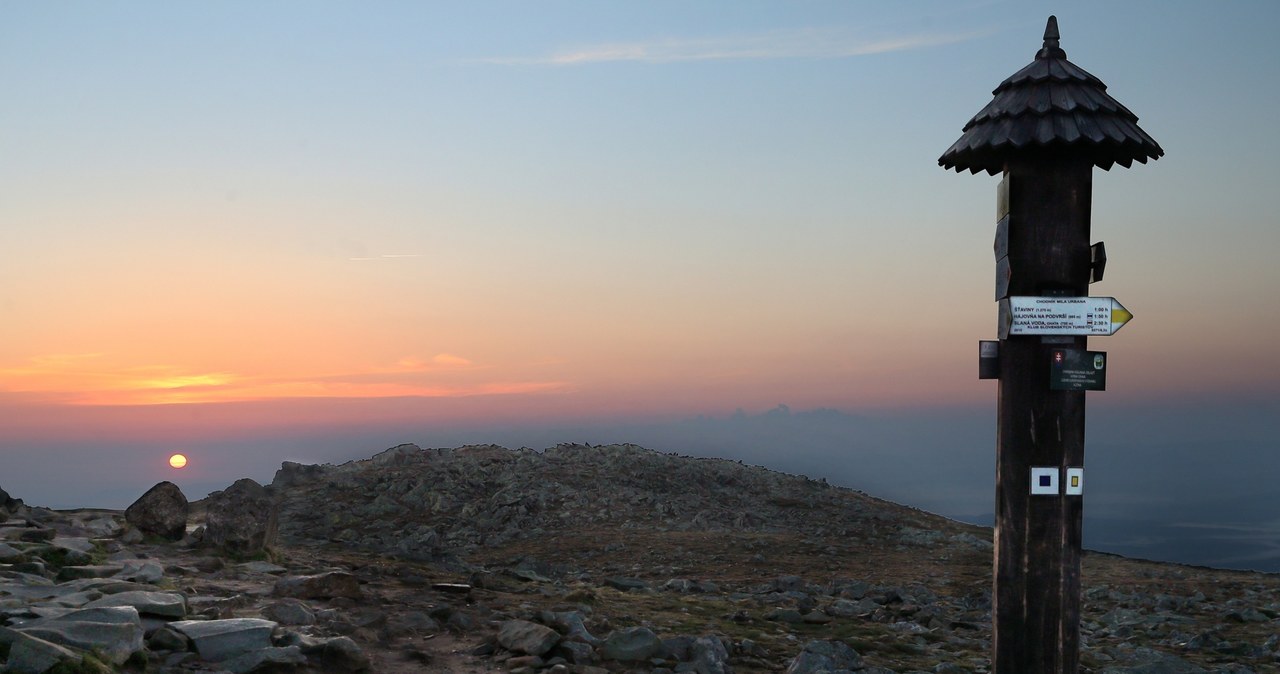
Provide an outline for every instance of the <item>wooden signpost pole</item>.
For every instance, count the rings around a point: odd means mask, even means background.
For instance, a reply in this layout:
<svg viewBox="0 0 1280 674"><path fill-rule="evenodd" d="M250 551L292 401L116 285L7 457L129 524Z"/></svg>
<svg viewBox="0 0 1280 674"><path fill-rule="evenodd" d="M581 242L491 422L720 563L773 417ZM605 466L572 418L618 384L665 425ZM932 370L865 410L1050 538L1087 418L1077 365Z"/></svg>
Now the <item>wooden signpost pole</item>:
<svg viewBox="0 0 1280 674"><path fill-rule="evenodd" d="M1136 125L1137 117L1105 93L1105 84L1069 61L1060 46L1056 18L1050 17L1036 60L1000 84L993 100L966 125L962 136L938 161L945 168L1003 174L997 198L996 257L996 300L1001 301L998 352L998 414L993 605L993 673L998 674L1073 674L1078 673L1086 390L1099 390L1106 354L1086 352L1088 334L1110 334L1132 315L1108 298L1086 298L1090 281L1101 279L1105 249L1090 246L1092 170L1162 157L1160 146ZM989 365L992 342L982 345ZM1063 371L1068 360L1076 370L1068 376ZM1099 372L1082 371L1090 362Z"/></svg>
<svg viewBox="0 0 1280 674"><path fill-rule="evenodd" d="M1054 348L1085 348L1086 336L1045 337L1011 335L1001 343L998 403L995 551L995 579L993 591L993 649L997 672L1076 672L1078 668L1082 498L1061 497L1062 483L1054 493L1032 494L1033 468L1055 468L1059 484L1069 467L1084 467L1085 391L1051 391L1049 383L1049 351ZM1089 245L1092 163L1086 161L1052 159L1008 162L1002 187L1008 189L1008 258L1013 274L1009 286L1011 295L1087 295L1089 274Z"/></svg>

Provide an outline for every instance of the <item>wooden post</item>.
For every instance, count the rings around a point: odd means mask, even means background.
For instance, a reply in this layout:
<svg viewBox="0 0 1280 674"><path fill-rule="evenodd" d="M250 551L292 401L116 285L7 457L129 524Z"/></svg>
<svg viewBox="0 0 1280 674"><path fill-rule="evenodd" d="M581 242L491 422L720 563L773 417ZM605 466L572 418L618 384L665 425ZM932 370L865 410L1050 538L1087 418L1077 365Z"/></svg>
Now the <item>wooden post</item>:
<svg viewBox="0 0 1280 674"><path fill-rule="evenodd" d="M1087 337L1014 336L1001 342L998 406L993 644L995 674L1073 674L1078 671L1082 497L1063 495L1060 477L1058 495L1031 495L1032 467L1054 467L1064 476L1068 467L1084 467L1085 391L1052 391L1048 382L1052 348L1086 348ZM1009 286L1010 295L1087 295L1090 264L1089 250L1092 162L1052 157L1007 162L1001 189L1007 191L1008 223L1008 264L1012 271Z"/></svg>
<svg viewBox="0 0 1280 674"><path fill-rule="evenodd" d="M1137 124L1137 116L1107 94L1104 83L1069 61L1061 45L1056 17L1050 16L1035 60L1002 82L993 93L995 98L966 124L963 135L937 160L942 167L1004 175L997 201L996 299L1054 296L1086 297L1091 279L1101 279L1105 253L1100 244L1093 255L1089 244L1092 170L1160 158L1165 152ZM998 350L999 371L995 550L993 592L993 673L998 674L1077 674L1079 663L1080 564L1082 535L1083 485L1069 485L1073 472L1083 480L1084 456L1085 390L1054 390L1050 375L1055 352L1087 353L1087 333L1095 331L1097 314L1091 314L1081 328L1057 326L1043 335L1003 333ZM1110 331L1116 329L1116 304L1111 297L1112 302ZM1101 370L1104 362L1099 353L1093 369Z"/></svg>

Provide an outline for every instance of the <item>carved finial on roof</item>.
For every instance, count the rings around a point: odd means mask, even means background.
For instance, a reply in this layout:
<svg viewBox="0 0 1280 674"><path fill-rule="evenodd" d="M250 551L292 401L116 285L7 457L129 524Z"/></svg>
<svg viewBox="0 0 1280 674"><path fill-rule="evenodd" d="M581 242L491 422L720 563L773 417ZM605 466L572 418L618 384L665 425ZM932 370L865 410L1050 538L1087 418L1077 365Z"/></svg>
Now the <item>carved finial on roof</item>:
<svg viewBox="0 0 1280 674"><path fill-rule="evenodd" d="M1060 36L1056 16L1051 15L1048 19L1044 35L1044 40L1042 49L1036 55L1036 59L1055 58L1065 59L1066 55L1065 51L1061 49L1059 44Z"/></svg>

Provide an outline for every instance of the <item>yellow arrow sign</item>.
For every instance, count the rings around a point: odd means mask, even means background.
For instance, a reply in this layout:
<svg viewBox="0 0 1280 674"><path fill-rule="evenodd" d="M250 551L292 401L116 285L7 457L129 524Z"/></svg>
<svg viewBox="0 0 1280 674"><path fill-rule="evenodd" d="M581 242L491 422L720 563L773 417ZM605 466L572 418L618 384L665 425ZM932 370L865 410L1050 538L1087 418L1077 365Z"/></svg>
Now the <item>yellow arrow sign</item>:
<svg viewBox="0 0 1280 674"><path fill-rule="evenodd" d="M1000 309L1002 338L1009 335L1089 335L1102 336L1114 334L1117 330L1133 318L1133 314L1112 297L1013 296L1002 300Z"/></svg>

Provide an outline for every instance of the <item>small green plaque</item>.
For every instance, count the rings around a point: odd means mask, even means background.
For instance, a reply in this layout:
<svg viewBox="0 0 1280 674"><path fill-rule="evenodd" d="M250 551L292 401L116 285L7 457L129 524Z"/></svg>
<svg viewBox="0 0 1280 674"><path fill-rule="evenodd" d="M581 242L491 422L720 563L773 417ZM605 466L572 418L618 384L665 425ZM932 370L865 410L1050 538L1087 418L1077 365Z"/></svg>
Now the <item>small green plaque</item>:
<svg viewBox="0 0 1280 674"><path fill-rule="evenodd" d="M1050 389L1068 391L1091 390L1103 391L1106 387L1106 364L1107 356L1105 352L1091 351L1076 349L1053 349L1051 353L1050 376Z"/></svg>

